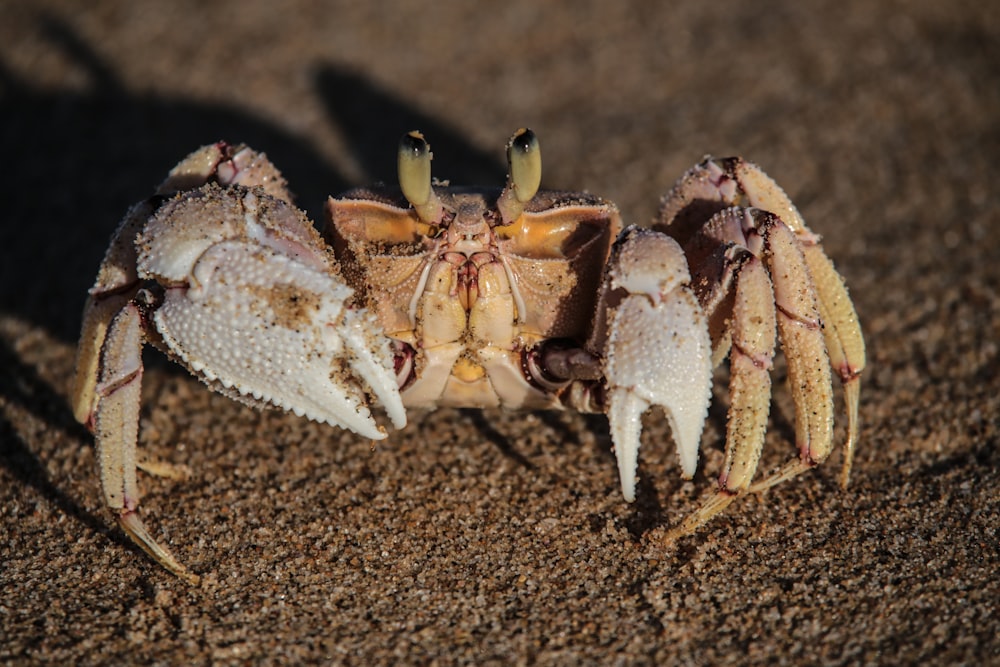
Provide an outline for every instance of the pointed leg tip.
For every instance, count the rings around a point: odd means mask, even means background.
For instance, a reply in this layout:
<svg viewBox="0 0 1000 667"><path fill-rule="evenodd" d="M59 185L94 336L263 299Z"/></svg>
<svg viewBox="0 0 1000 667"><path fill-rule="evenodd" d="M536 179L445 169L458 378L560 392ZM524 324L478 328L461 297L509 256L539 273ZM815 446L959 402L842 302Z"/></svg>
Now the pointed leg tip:
<svg viewBox="0 0 1000 667"><path fill-rule="evenodd" d="M666 548L674 547L682 539L691 535L697 530L697 526L693 527L690 526L690 516L679 524L667 530L660 541L661 545Z"/></svg>
<svg viewBox="0 0 1000 667"><path fill-rule="evenodd" d="M722 512L740 496L740 492L721 488L701 503L697 510L685 518L683 522L667 531L661 541L664 547L671 546L682 538L692 535L716 516Z"/></svg>
<svg viewBox="0 0 1000 667"><path fill-rule="evenodd" d="M174 574L181 578L191 585L194 586L200 586L201 580L200 576L189 571L185 569L184 571L174 572Z"/></svg>
<svg viewBox="0 0 1000 667"><path fill-rule="evenodd" d="M842 489L846 490L849 486L852 469L852 462L848 457L844 463L840 474L839 483Z"/></svg>
<svg viewBox="0 0 1000 667"><path fill-rule="evenodd" d="M680 540L694 534L701 525L701 522L694 526L690 526L690 516L681 523L667 530L660 540L661 547L670 548L675 547Z"/></svg>
<svg viewBox="0 0 1000 667"><path fill-rule="evenodd" d="M189 570L177 560L170 551L155 540L134 510L127 510L118 516L119 524L137 546L141 548L163 567L173 574L193 585L200 585L200 577Z"/></svg>
<svg viewBox="0 0 1000 667"><path fill-rule="evenodd" d="M807 459L795 458L786 464L776 472L770 476L750 485L747 490L751 493L760 493L786 481L790 480L816 467L817 463Z"/></svg>
<svg viewBox="0 0 1000 667"><path fill-rule="evenodd" d="M859 424L858 409L860 397L860 375L855 375L850 381L844 384L846 402L848 415L847 436L844 448L844 460L840 477L840 484L842 488L846 489L849 483L852 469L854 455L859 438Z"/></svg>
<svg viewBox="0 0 1000 667"><path fill-rule="evenodd" d="M674 547L679 539L684 536L677 526L675 528L668 530L661 539L660 543L663 548L670 548Z"/></svg>
<svg viewBox="0 0 1000 667"><path fill-rule="evenodd" d="M170 573L186 582L189 585L197 587L201 585L201 576L192 572L184 566L175 561L175 567L171 567L161 563L160 564L167 569Z"/></svg>

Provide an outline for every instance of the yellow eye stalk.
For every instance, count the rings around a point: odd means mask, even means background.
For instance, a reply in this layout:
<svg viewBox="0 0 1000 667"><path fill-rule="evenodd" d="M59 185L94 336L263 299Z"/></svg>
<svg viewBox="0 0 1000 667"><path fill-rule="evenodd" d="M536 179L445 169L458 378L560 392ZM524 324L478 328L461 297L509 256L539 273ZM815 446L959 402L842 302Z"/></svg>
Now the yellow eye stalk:
<svg viewBox="0 0 1000 667"><path fill-rule="evenodd" d="M403 195L407 199L423 222L430 223L438 222L441 217L442 207L439 199L432 187L431 166L432 155L429 145L419 131L413 131L401 137L398 154L398 178Z"/></svg>
<svg viewBox="0 0 1000 667"><path fill-rule="evenodd" d="M539 142L536 136L530 129L523 128L514 133L507 145L508 173L506 186L498 199L497 206L505 224L510 223L517 219L523 211L526 203L534 197L539 188L541 177L541 158Z"/></svg>

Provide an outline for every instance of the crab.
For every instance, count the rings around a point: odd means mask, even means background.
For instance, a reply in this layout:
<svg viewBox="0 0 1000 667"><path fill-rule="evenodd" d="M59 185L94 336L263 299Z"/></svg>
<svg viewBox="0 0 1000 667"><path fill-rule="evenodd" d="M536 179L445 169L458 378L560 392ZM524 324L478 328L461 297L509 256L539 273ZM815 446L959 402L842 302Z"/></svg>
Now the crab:
<svg viewBox="0 0 1000 667"><path fill-rule="evenodd" d="M715 491L664 540L690 534L740 496L796 476L827 459L833 448L833 373L843 384L847 424L841 480L846 487L857 437L860 376L866 362L862 333L845 285L791 201L761 169L739 158L705 159L686 173L663 200L652 227L624 226L615 204L588 193L540 191L541 159L537 136L522 128L507 142L508 176L504 188L452 187L432 179L430 146L418 131L403 135L398 152L398 187L359 188L328 200L323 233L293 203L285 181L264 154L222 142L197 149L175 167L151 198L132 207L114 234L85 307L72 399L76 418L94 432L105 504L131 539L170 572L194 582L199 579L151 535L138 514L137 448L143 345L159 348L214 390L252 406L279 408L377 440L407 424L407 408L460 407L574 410L607 414L624 500L634 501L642 414L658 406L669 422L684 478L695 475L716 365L730 359L730 403L722 468ZM797 458L754 484L771 400L770 371L778 340L783 348L794 406Z"/></svg>

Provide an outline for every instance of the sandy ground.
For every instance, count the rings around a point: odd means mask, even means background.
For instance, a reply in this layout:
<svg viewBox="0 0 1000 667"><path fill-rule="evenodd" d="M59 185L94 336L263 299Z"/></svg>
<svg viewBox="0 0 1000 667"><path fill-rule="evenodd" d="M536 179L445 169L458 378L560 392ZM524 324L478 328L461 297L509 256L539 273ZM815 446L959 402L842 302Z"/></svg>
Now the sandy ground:
<svg viewBox="0 0 1000 667"><path fill-rule="evenodd" d="M363 3L175 2L69 2L21 0L0 5L0 246L0 664L508 663L527 664L987 664L1000 662L1000 452L1000 272L996 167L1000 154L1000 9L980 1L683 3L489 3ZM156 353L147 354L141 444L149 455L192 468L185 482L141 475L146 522L204 581L195 588L157 568L122 535L102 506L92 438L73 419L66 400L83 300L117 218L191 148L220 138L251 143L281 165L306 209L317 216L325 195L367 181L394 178L395 142L403 130L422 129L435 150L435 174L458 183L500 183L503 143L512 130L528 124L542 139L547 187L590 190L616 200L630 221L648 222L662 193L703 154L743 154L763 165L792 195L850 285L868 340L860 442L850 489L837 486L840 451L821 469L759 497L746 498L698 534L666 549L659 541L710 490L720 462L727 393L720 384L703 440L703 468L691 483L682 481L664 418L656 411L645 419L638 501L623 503L603 417L445 410L420 416L379 446L342 431L273 412L261 414L214 394ZM793 455L790 400L780 370L763 468L771 470Z"/></svg>

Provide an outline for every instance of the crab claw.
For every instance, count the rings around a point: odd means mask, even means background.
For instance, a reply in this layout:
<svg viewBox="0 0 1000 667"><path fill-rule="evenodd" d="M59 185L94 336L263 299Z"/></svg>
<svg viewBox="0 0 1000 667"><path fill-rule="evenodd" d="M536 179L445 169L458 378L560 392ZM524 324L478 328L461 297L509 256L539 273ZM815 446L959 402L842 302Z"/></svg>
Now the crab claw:
<svg viewBox="0 0 1000 667"><path fill-rule="evenodd" d="M651 406L661 406L666 414L677 446L684 477L692 477L696 469L700 439L709 404L711 388L711 346L704 314L689 285L690 278L683 252L674 240L658 232L631 227L623 232L616 244L608 266L604 298L607 309L604 357L607 388L606 408L617 459L623 495L628 502L634 501L642 414Z"/></svg>
<svg viewBox="0 0 1000 667"><path fill-rule="evenodd" d="M370 396L380 401L396 428L406 423L388 342L371 313L351 307L353 291L344 284L308 220L292 206L261 191L208 185L175 198L161 207L139 238L139 274L169 286L153 316L156 330L172 353L214 388L250 403L267 403L318 421L345 427L373 440L387 437L369 411Z"/></svg>

